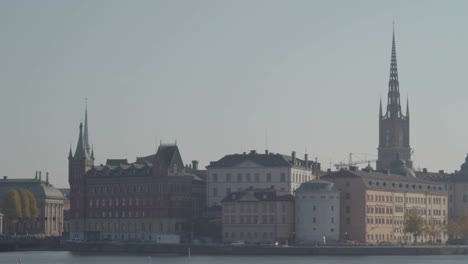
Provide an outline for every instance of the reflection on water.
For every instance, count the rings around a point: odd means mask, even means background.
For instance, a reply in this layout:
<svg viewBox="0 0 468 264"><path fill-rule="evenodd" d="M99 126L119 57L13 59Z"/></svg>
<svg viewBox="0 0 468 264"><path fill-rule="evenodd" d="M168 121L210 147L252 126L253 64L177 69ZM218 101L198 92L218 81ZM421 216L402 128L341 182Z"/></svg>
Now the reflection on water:
<svg viewBox="0 0 468 264"><path fill-rule="evenodd" d="M6 252L0 253L0 263L18 263L19 258L23 264L102 264L106 263L115 264L157 264L161 263L168 264L286 264L372 264L396 264L400 263L417 264L467 264L468 257L464 255L442 256L364 256L360 257L330 256L299 256L295 257L283 256L191 256L190 258L186 256L156 255L140 255L136 254L132 255L126 254L80 254L68 252L60 252L35 251L31 252Z"/></svg>

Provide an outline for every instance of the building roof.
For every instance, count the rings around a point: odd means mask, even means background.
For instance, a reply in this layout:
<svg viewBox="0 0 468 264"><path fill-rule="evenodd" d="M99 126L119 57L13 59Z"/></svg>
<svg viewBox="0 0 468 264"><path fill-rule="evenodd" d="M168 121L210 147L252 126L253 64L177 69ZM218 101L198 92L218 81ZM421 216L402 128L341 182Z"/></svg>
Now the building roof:
<svg viewBox="0 0 468 264"><path fill-rule="evenodd" d="M55 188L51 185L44 181L37 179L8 179L0 179L0 197L4 197L2 196L11 189L26 189L30 191L34 194L37 199L46 199L44 198L53 199L58 199L63 200L64 196L60 190Z"/></svg>
<svg viewBox="0 0 468 264"><path fill-rule="evenodd" d="M453 175L452 179L455 181L460 181L465 182L463 181L468 181L468 153L465 159L465 162L461 165L460 170Z"/></svg>
<svg viewBox="0 0 468 264"><path fill-rule="evenodd" d="M264 201L294 201L294 196L290 194L284 195L277 195L276 189L270 188L258 189L254 188L250 188L243 191L237 192L233 192L229 194L221 201L222 203L227 202L243 202Z"/></svg>
<svg viewBox="0 0 468 264"><path fill-rule="evenodd" d="M337 192L338 190L332 182L317 179L315 180L314 180L302 183L298 189L297 188L295 192L303 192L308 191L319 192L326 191L333 192Z"/></svg>
<svg viewBox="0 0 468 264"><path fill-rule="evenodd" d="M302 167L313 168L315 163L316 162L310 161L306 161L299 158L281 154L277 154L271 153L260 154L255 151L251 151L250 153L237 154L233 154L227 155L217 161L211 162L207 168L224 168L233 167L238 165L246 161L250 161L264 167Z"/></svg>
<svg viewBox="0 0 468 264"><path fill-rule="evenodd" d="M338 178L361 178L366 187L370 189L383 190L400 191L423 192L431 192L446 193L445 186L437 182L425 180L420 178L403 176L401 175L374 171L344 170L337 171L331 172L320 178L326 180L330 180Z"/></svg>

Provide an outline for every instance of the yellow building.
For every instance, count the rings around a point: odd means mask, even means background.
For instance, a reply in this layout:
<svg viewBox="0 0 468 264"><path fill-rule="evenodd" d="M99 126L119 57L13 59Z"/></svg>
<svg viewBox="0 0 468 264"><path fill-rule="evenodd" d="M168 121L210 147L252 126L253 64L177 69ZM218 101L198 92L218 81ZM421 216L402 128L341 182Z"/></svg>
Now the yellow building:
<svg viewBox="0 0 468 264"><path fill-rule="evenodd" d="M410 173L405 176L388 172L375 172L370 168L360 171L355 168L349 170L342 170L330 173L322 177L323 180L334 182L336 187L341 191L340 220L340 231L342 240L355 240L360 242L369 243L389 242L394 243L413 243L412 235L404 232L404 226L405 216L411 212L415 212L423 218L427 226L430 226L437 230L437 234L432 235L425 234L419 238L417 242L444 241L448 238L443 231L443 225L447 222L448 206L447 192L443 184L419 179Z"/></svg>

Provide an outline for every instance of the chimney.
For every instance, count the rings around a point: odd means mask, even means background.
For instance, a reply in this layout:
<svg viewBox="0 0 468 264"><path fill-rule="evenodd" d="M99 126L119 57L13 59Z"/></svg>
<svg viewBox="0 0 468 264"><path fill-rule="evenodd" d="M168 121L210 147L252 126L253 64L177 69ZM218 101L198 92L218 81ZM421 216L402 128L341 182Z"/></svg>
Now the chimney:
<svg viewBox="0 0 468 264"><path fill-rule="evenodd" d="M357 169L357 166L350 166L349 169L351 171L357 171L358 167Z"/></svg>
<svg viewBox="0 0 468 264"><path fill-rule="evenodd" d="M243 155L246 155L246 152L243 152Z"/></svg>
<svg viewBox="0 0 468 264"><path fill-rule="evenodd" d="M35 180L39 179L38 178L38 171L36 169L35 176Z"/></svg>
<svg viewBox="0 0 468 264"><path fill-rule="evenodd" d="M46 184L49 184L49 174L50 173L46 172Z"/></svg>
<svg viewBox="0 0 468 264"><path fill-rule="evenodd" d="M256 154L256 150L251 150L250 153L251 155L255 155Z"/></svg>
<svg viewBox="0 0 468 264"><path fill-rule="evenodd" d="M427 168L423 168L423 173L427 173Z"/></svg>
<svg viewBox="0 0 468 264"><path fill-rule="evenodd" d="M198 167L199 161L195 160L192 160L192 169L194 170L198 170Z"/></svg>
<svg viewBox="0 0 468 264"><path fill-rule="evenodd" d="M444 170L439 170L439 174L444 174Z"/></svg>
<svg viewBox="0 0 468 264"><path fill-rule="evenodd" d="M8 177L7 176L3 176L3 180L7 180Z"/></svg>
<svg viewBox="0 0 468 264"><path fill-rule="evenodd" d="M39 171L39 181L41 181L41 171Z"/></svg>
<svg viewBox="0 0 468 264"><path fill-rule="evenodd" d="M327 172L331 172L331 168L329 168L328 167Z"/></svg>
<svg viewBox="0 0 468 264"><path fill-rule="evenodd" d="M304 164L307 169L309 167L308 160L308 156L307 152L304 156L304 158L305 164Z"/></svg>
<svg viewBox="0 0 468 264"><path fill-rule="evenodd" d="M265 150L265 154L269 154L269 151L267 150Z"/></svg>
<svg viewBox="0 0 468 264"><path fill-rule="evenodd" d="M292 161L293 165L296 165L296 152L294 151L293 150L291 154L292 157Z"/></svg>

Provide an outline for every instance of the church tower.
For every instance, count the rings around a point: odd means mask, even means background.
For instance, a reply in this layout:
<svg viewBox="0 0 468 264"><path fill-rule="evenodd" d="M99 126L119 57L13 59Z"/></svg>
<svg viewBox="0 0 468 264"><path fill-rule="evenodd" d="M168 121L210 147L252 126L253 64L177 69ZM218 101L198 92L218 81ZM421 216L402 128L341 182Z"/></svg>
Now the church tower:
<svg viewBox="0 0 468 264"><path fill-rule="evenodd" d="M382 102L380 102L379 119L379 140L378 153L377 170L385 170L390 168L390 163L395 160L396 155L405 162L407 167L411 169L413 168L411 157L410 134L409 102L407 100L406 111L406 116L402 112L401 107L398 76L396 50L395 39L395 35L393 30L391 58L388 97L386 112L383 114L382 107Z"/></svg>
<svg viewBox="0 0 468 264"><path fill-rule="evenodd" d="M69 162L69 173L68 178L70 186L70 203L71 219L70 234L73 234L73 237L83 239L84 237L85 224L87 215L87 208L86 197L87 199L86 178L84 174L94 166L94 152L92 148L90 153L87 149L87 110L85 116L85 131L83 134L83 124L80 122L78 140L75 152L73 155L71 145L68 158Z"/></svg>

